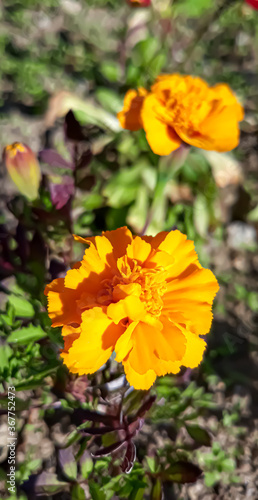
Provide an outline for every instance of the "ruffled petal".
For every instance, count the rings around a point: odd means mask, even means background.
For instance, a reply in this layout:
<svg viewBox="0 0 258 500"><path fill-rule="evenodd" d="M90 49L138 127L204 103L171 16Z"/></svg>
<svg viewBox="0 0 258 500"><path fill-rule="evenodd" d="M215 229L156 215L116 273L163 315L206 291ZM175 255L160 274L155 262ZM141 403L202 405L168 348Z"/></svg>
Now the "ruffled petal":
<svg viewBox="0 0 258 500"><path fill-rule="evenodd" d="M136 296L130 295L116 303L111 303L107 308L107 314L109 318L117 324L122 320L128 318L133 321L138 321L144 317L145 313L145 308L143 302Z"/></svg>
<svg viewBox="0 0 258 500"><path fill-rule="evenodd" d="M142 128L141 111L145 96L149 93L143 88L139 88L138 90L129 90L126 94L124 100L124 104L123 111L119 112L117 116L121 126L125 129L127 129L132 131L136 131Z"/></svg>
<svg viewBox="0 0 258 500"><path fill-rule="evenodd" d="M79 307L78 309L76 305L76 301L79 296L79 292L72 290L67 289L64 282L65 282L64 278L59 278L54 280L51 284L47 285L44 292L47 296L48 300L48 314L52 322L52 326L55 327L73 323L78 324L81 322L81 317Z"/></svg>
<svg viewBox="0 0 258 500"><path fill-rule="evenodd" d="M186 350L181 363L184 366L191 369L195 368L199 365L203 358L203 354L206 348L206 342L197 335L189 331L185 331L185 336L187 341L186 344Z"/></svg>
<svg viewBox="0 0 258 500"><path fill-rule="evenodd" d="M124 332L124 327L115 325L106 315L101 308L96 307L86 311L82 314L81 333L79 337L73 343L67 354L65 351L61 355L65 363L68 367L70 369L76 370L80 375L93 373L99 369L110 357L114 349L116 343L121 334Z"/></svg>
<svg viewBox="0 0 258 500"><path fill-rule="evenodd" d="M213 274L210 270L205 269L194 266L190 266L187 273L169 282L167 286L167 291L163 298L164 307L163 308L163 313L169 314L174 322L190 325L190 329L198 334L206 334L210 328L212 320L212 313L211 308L212 302L219 288L218 282Z"/></svg>
<svg viewBox="0 0 258 500"><path fill-rule="evenodd" d="M131 244L127 246L127 254L128 258L135 260L140 263L143 264L147 259L152 249L151 245L143 240L138 236L133 239L133 240Z"/></svg>
<svg viewBox="0 0 258 500"><path fill-rule="evenodd" d="M126 376L127 379L130 385L139 390L148 390L153 384L156 378L156 373L151 369L146 372L147 373L141 374L139 373L134 370L127 359L123 363L124 368Z"/></svg>
<svg viewBox="0 0 258 500"><path fill-rule="evenodd" d="M187 236L183 234L177 230L169 232L157 249L166 252L173 257L174 261L173 265L170 269L170 275L171 279L175 277L180 275L190 264L198 264L198 256L195 250L194 244L192 240L187 240Z"/></svg>
<svg viewBox="0 0 258 500"><path fill-rule="evenodd" d="M144 101L143 107L141 113L143 125L146 135L147 140L153 152L158 155L168 155L179 147L182 141L173 128L166 123L162 118L159 118L159 111L162 117L163 110L160 103L154 94L150 94Z"/></svg>
<svg viewBox="0 0 258 500"><path fill-rule="evenodd" d="M116 357L116 362L120 362L124 360L131 350L133 346L132 334L134 330L137 325L137 322L132 322L128 327L125 332L121 335L116 343L115 347Z"/></svg>

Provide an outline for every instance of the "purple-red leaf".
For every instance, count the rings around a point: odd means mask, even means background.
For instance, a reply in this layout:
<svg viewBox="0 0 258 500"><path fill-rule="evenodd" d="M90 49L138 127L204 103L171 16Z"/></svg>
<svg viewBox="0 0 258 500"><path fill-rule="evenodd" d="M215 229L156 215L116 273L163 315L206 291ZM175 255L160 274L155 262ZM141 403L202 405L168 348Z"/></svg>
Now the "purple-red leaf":
<svg viewBox="0 0 258 500"><path fill-rule="evenodd" d="M121 466L122 471L126 473L130 473L133 467L136 457L136 448L133 442L130 440L128 443L126 453L124 457L124 459Z"/></svg>
<svg viewBox="0 0 258 500"><path fill-rule="evenodd" d="M72 169L74 168L73 163L68 161L61 156L58 152L52 149L47 149L39 152L39 158L42 162L54 167L58 167L68 169Z"/></svg>
<svg viewBox="0 0 258 500"><path fill-rule="evenodd" d="M83 129L81 125L77 120L74 115L74 114L71 110L66 114L65 119L65 124L64 124L66 140L71 141L79 142L84 140L87 139L83 131Z"/></svg>
<svg viewBox="0 0 258 500"><path fill-rule="evenodd" d="M98 436L105 435L105 434L120 430L123 430L123 427L113 428L115 427L102 427L98 428L85 428L87 429L80 431L85 435L93 435Z"/></svg>
<svg viewBox="0 0 258 500"><path fill-rule="evenodd" d="M67 176L63 176L62 179L62 183L58 184L57 184L53 182L50 184L50 193L52 202L55 206L57 210L61 209L67 203L70 198L74 193L74 181L72 177Z"/></svg>
<svg viewBox="0 0 258 500"><path fill-rule="evenodd" d="M137 412L136 416L141 418L145 415L147 411L149 411L156 399L156 396L150 396L144 404L143 402L143 404Z"/></svg>
<svg viewBox="0 0 258 500"><path fill-rule="evenodd" d="M92 453L92 456L96 458L101 456L105 456L109 455L113 452L116 451L123 446L126 441L126 438L122 440L112 444L112 445L105 447L100 448L99 450L94 453Z"/></svg>
<svg viewBox="0 0 258 500"><path fill-rule="evenodd" d="M88 151L83 152L78 161L76 165L76 170L78 170L87 166L88 166L92 158L92 153L90 149L86 150Z"/></svg>
<svg viewBox="0 0 258 500"><path fill-rule="evenodd" d="M197 466L189 462L179 461L171 465L162 474L162 480L167 481L178 483L192 483L196 482L199 477L202 473L202 470Z"/></svg>

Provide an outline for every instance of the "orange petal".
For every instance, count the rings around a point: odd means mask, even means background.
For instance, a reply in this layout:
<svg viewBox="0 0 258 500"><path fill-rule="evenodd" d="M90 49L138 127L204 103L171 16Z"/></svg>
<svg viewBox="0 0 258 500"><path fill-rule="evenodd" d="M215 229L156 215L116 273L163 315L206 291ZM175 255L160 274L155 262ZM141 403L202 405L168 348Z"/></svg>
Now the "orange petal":
<svg viewBox="0 0 258 500"><path fill-rule="evenodd" d="M137 322L132 322L128 327L125 332L121 335L116 343L115 347L116 357L116 361L119 362L123 361L124 359L129 353L133 346L132 334L134 330L137 325Z"/></svg>
<svg viewBox="0 0 258 500"><path fill-rule="evenodd" d="M128 380L129 384L138 390L148 390L153 384L156 378L156 373L151 369L146 372L147 373L141 374L140 374L133 369L128 360L127 360L123 362L123 364L124 368L127 380Z"/></svg>
<svg viewBox="0 0 258 500"><path fill-rule="evenodd" d="M170 269L170 273L171 277L175 277L182 273L190 264L198 262L198 256L195 250L193 241L187 239L186 235L182 234L178 229L173 231L169 232L165 238L159 246L159 250L166 252L174 257L174 264Z"/></svg>
<svg viewBox="0 0 258 500"><path fill-rule="evenodd" d="M185 350L184 346L185 342L185 338L181 331L171 325L170 331L167 327L165 332L159 330L147 324L140 322L134 329L132 338L133 342L133 347L128 356L128 360L131 366L137 373L142 374L146 373L150 369L156 370L160 360L169 361L177 361L182 358Z"/></svg>
<svg viewBox="0 0 258 500"><path fill-rule="evenodd" d="M77 291L67 289L64 285L64 278L60 278L55 280L50 284L46 286L45 293L48 298L48 312L49 316L52 321L52 327L60 326L71 323L79 324L81 320L80 310L76 306L76 301L78 297Z"/></svg>
<svg viewBox="0 0 258 500"><path fill-rule="evenodd" d="M124 327L116 326L106 315L101 308L95 307L82 313L81 333L78 339L74 341L68 353L63 352L61 356L64 360L65 364L81 375L82 374L93 373L99 369L109 358L119 337L124 331Z"/></svg>
<svg viewBox="0 0 258 500"><path fill-rule="evenodd" d="M188 331L184 333L187 341L185 354L181 362L183 366L193 369L199 365L203 358L203 354L207 344L204 340L200 338L195 334Z"/></svg>
<svg viewBox="0 0 258 500"><path fill-rule="evenodd" d="M145 262L149 255L152 249L150 244L145 242L141 237L137 236L133 240L131 244L127 246L127 256L131 259L136 260L140 263L142 264Z"/></svg>
<svg viewBox="0 0 258 500"><path fill-rule="evenodd" d="M123 299L130 295L140 297L142 290L141 285L138 283L130 283L128 284L122 284L116 285L113 291L113 297L115 301L118 301Z"/></svg>
<svg viewBox="0 0 258 500"><path fill-rule="evenodd" d="M103 232L103 235L109 240L113 247L113 250L114 258L117 259L122 256L125 255L127 246L131 243L132 239L133 239L131 231L126 227L125 226L112 231L107 231Z"/></svg>
<svg viewBox="0 0 258 500"><path fill-rule="evenodd" d="M149 93L143 88L139 88L138 90L129 90L126 94L124 100L124 104L123 111L119 112L117 116L121 126L125 129L131 130L132 131L136 131L142 128L141 111L145 96Z"/></svg>
<svg viewBox="0 0 258 500"><path fill-rule="evenodd" d="M189 266L190 271L193 267L193 272L186 273L168 283L167 287L167 291L163 297L163 313L170 314L172 320L186 325L190 325L191 330L199 334L206 334L210 329L212 318L211 304L219 288L216 278L210 270L200 268L193 266Z"/></svg>
<svg viewBox="0 0 258 500"><path fill-rule="evenodd" d="M141 114L142 116L143 127L146 133L146 137L149 144L153 152L158 155L168 155L175 150L180 146L182 141L172 127L168 126L162 118L159 118L159 110L161 115L163 111L160 103L154 94L150 94L149 96L145 98Z"/></svg>
<svg viewBox="0 0 258 500"><path fill-rule="evenodd" d="M144 317L145 311L144 305L138 297L130 295L116 303L111 303L107 308L107 316L117 324L123 319L128 318L133 321L138 321Z"/></svg>

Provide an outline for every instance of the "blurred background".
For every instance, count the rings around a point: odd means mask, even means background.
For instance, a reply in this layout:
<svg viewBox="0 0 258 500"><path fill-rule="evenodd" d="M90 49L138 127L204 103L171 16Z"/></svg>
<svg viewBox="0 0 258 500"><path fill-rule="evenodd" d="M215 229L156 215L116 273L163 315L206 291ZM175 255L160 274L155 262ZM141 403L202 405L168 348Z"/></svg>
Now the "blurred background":
<svg viewBox="0 0 258 500"><path fill-rule="evenodd" d="M82 255L81 245L71 245L71 232L84 236L127 225L137 234L144 226L154 191L159 163L166 162L171 171L171 179L155 208L148 234L177 227L195 242L202 265L213 270L220 283L220 290L214 308L214 324L208 339L208 349L200 369L175 377L165 377L159 380L155 389L161 403L153 409L136 443L139 463L129 478L123 479L113 469L103 481L110 458L100 460L93 471L84 467L83 477L90 483L90 489L56 490L54 498L92 499L133 498L231 499L258 498L258 290L257 286L258 266L258 11L243 0L214 2L210 0L153 0L149 7L137 8L124 0L9 0L0 2L0 149L15 141L25 142L37 154L45 148L54 149L68 161L69 147L64 139L64 117L71 108L83 129L85 150L90 152L90 158L68 194L64 194L64 170L45 161L41 165L43 176L39 202L31 209L19 196L2 163L0 173L0 242L1 246L0 273L0 324L1 328L0 361L2 414L0 428L0 498L8 498L5 484L7 465L5 398L5 381L16 379L19 392L20 410L18 424L17 462L19 466L18 480L20 484L43 471L59 474L58 451L76 425L66 410L72 403L67 396L69 384L74 382L55 360L61 340L50 327L42 302L45 282L63 273L71 263ZM221 82L229 84L246 110L239 147L229 154L220 154L192 148L184 164L174 172L166 157L159 158L151 151L142 131L132 133L121 129L116 118L117 112L121 110L125 93L129 88L149 87L160 73L175 72L200 76L211 85ZM151 490L144 482L144 471L151 470L154 450L162 447L166 461L183 443L189 445L181 454L191 453L191 458L205 473L195 484L175 486L173 492ZM207 448L207 437L188 434L182 424L192 411L193 421L212 436L212 445ZM31 325L38 327L37 335L26 332L18 338L15 332ZM22 488L13 499L35 498ZM46 407L62 400L57 415ZM48 192L48 182L62 187L56 196L53 189ZM59 207L57 200L60 191L64 200ZM40 372L34 363L35 359L40 365Z"/></svg>

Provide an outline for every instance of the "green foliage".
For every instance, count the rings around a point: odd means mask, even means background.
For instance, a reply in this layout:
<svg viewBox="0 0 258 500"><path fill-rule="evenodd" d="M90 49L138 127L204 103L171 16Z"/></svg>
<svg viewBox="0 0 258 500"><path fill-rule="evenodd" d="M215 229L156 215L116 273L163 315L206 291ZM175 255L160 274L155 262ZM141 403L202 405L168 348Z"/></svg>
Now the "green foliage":
<svg viewBox="0 0 258 500"><path fill-rule="evenodd" d="M70 179L75 180L75 193L62 210L55 209L50 190L51 175L58 175L62 180L67 170L42 163L43 178L38 199L31 205L7 188L1 199L1 225L0 356L0 411L8 412L7 386L15 386L17 431L21 453L26 455L17 465L17 484L21 490L35 473L36 477L34 496L68 495L73 500L110 500L114 498L134 500L163 500L165 484L180 493L180 484L196 481L203 469L206 485L213 495L212 487L240 482L236 470L240 452L236 445L222 450L220 431L225 435L241 439L243 428L238 426L243 406L233 405L232 409L219 408L212 388L222 380L232 386L235 380L232 372L218 376L218 372L241 351L233 335L218 331L216 347L211 344L201 368L193 372L159 378L151 391L158 398L145 417L146 428L134 437L138 459L129 475L121 470L127 442L115 454L94 459L95 449L117 443L124 431L115 429L95 438L94 431L102 430L105 424L87 420L84 412L104 412L109 416L118 411L121 393L109 389L123 371L113 359L98 373L80 380L63 366L59 353L64 346L60 328L53 329L46 311L45 284L57 277L63 277L66 270L82 257L85 245L72 243L72 233L84 236L99 234L126 224L138 235L145 228L149 235L176 227L194 241L200 262L206 267L216 266L224 300L217 304L214 314L227 320L237 316L239 303L247 314L246 325L255 324L258 308L258 294L252 281L242 281L241 255L231 255L226 245L227 225L231 217L255 226L258 218L256 179L251 167L256 158L244 158L251 147L257 127L255 51L258 31L257 14L242 2L219 2L222 12L218 18L218 5L210 0L152 1L152 8L132 9L125 0L79 0L75 2L52 0L9 0L0 5L1 146L18 139L41 149L45 142L69 159L72 148L63 142L63 117L70 108L83 127L83 141L73 153L80 154L80 147L92 148L93 158L75 174L69 169ZM116 115L121 110L126 89L144 86L149 89L159 73L177 72L199 75L213 85L221 81L228 83L243 101L248 95L246 119L243 125L244 148L233 152L232 157L244 163L245 178L241 183L251 200L238 212L230 197L237 201L238 186L233 181L220 190L211 162L201 150L192 148L181 164L176 165L171 156L160 158L151 151L143 131L129 132L120 128ZM35 415L55 446L46 458L38 457L26 434L31 429L36 433ZM146 395L144 391L130 391L124 395L124 415L133 419ZM251 269L256 269L255 255L244 254ZM93 187L87 188L83 182L87 176L93 179ZM27 500L26 494L20 493L11 500ZM209 429L209 416L219 425ZM0 478L6 480L5 461ZM238 378L244 384L244 373L238 373ZM56 101L48 101L52 94L57 95ZM62 102L62 90L68 93ZM51 472L44 470L51 463ZM82 388L75 387L81 381Z"/></svg>

